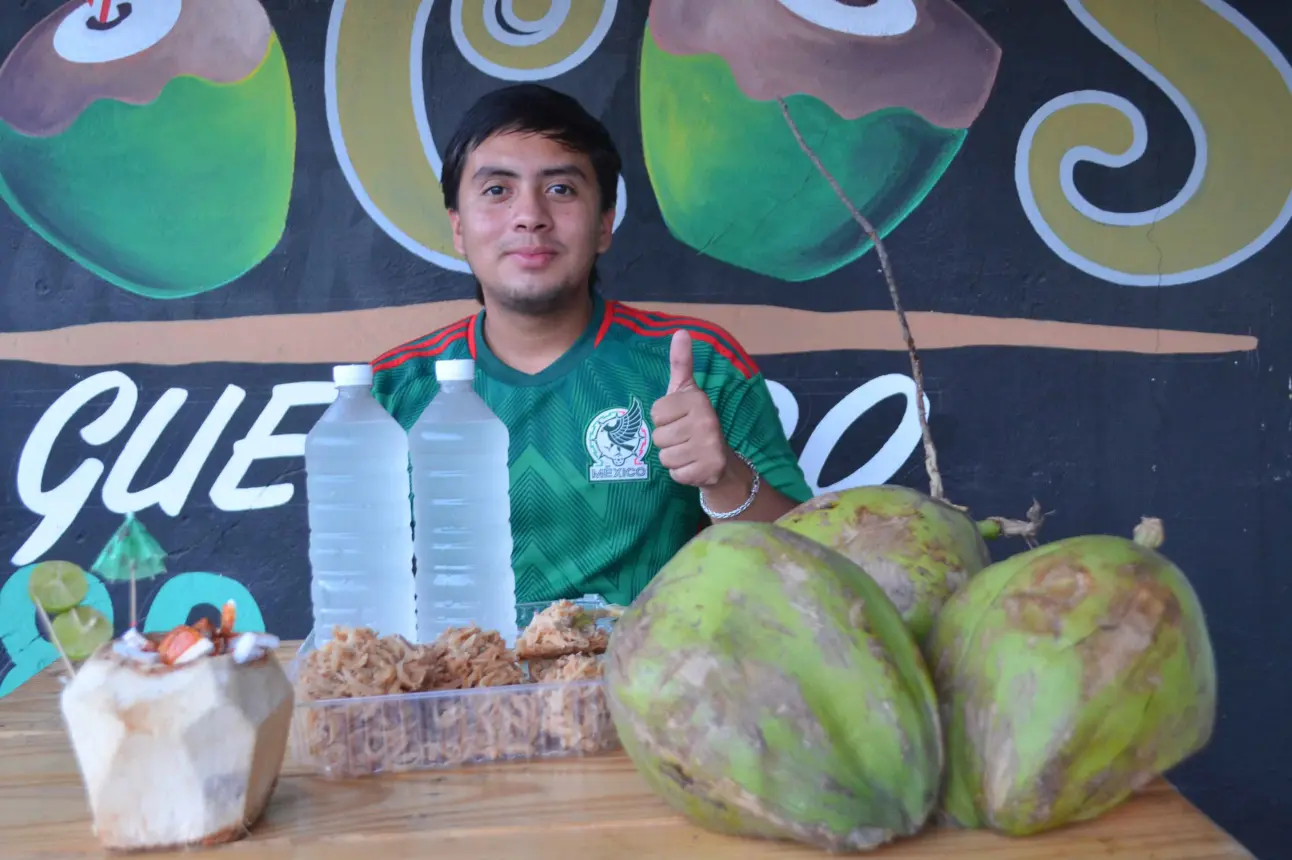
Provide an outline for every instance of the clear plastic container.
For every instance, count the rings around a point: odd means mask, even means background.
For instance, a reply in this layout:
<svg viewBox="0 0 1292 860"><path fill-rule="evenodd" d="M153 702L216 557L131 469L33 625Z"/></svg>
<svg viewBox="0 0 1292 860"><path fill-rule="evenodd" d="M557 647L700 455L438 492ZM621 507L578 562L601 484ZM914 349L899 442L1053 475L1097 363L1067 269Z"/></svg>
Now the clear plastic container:
<svg viewBox="0 0 1292 860"><path fill-rule="evenodd" d="M339 394L306 436L304 456L308 515L311 588L316 647L329 640L334 625L371 627L381 635L398 634L410 639L415 633L412 524L410 520L407 436L396 420L373 398L370 388L373 373L368 365L341 365L332 372Z"/></svg>
<svg viewBox="0 0 1292 860"><path fill-rule="evenodd" d="M460 767L501 761L593 755L619 750L620 743L609 712L604 680L584 680L380 696L309 701L298 697L294 710L290 749L296 764L323 777L341 779L384 774ZM294 685L304 660L314 648L308 638L287 670ZM591 596L578 602L593 609L605 603ZM550 604L526 604L534 613Z"/></svg>
<svg viewBox="0 0 1292 860"><path fill-rule="evenodd" d="M436 361L435 369L439 390L408 433L412 470L416 580L417 642L431 642L446 628L476 625L483 629L501 631L509 647L515 644L516 608L510 516L509 430L473 390L474 362L469 360Z"/></svg>
<svg viewBox="0 0 1292 860"><path fill-rule="evenodd" d="M293 716L292 751L296 763L320 776L343 779L382 774L461 767L492 762L601 754L619 749L620 743L607 707L604 681L559 682L297 703Z"/></svg>

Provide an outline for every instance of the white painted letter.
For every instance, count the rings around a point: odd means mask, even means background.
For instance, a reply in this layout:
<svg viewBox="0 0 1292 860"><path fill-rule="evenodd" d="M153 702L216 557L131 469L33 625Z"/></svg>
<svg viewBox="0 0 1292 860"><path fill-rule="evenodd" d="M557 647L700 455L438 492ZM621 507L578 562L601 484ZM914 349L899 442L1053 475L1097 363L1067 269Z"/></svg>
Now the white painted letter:
<svg viewBox="0 0 1292 860"><path fill-rule="evenodd" d="M79 514L105 469L102 461L92 458L85 460L60 484L52 490L44 490L43 481L55 441L73 415L95 397L115 388L116 395L107 410L80 430L83 441L93 446L101 446L114 438L127 426L138 400L137 386L126 374L115 370L95 374L79 382L59 397L45 412L31 431L20 455L17 470L17 487L19 498L28 509L42 517L38 526L11 558L11 563L20 566L34 562L53 546Z"/></svg>
<svg viewBox="0 0 1292 860"><path fill-rule="evenodd" d="M297 406L330 404L336 398L336 390L332 382L290 382L274 386L270 400L244 438L234 443L232 456L213 484L209 495L216 508L226 511L266 509L286 504L293 497L294 489L292 483L278 483L260 487L240 488L239 484L255 460L303 456L305 434L272 435L290 408Z"/></svg>
<svg viewBox="0 0 1292 860"><path fill-rule="evenodd" d="M797 426L800 412L796 399L786 386L778 382L767 380L767 385L780 420L784 434L787 439L791 438Z"/></svg>
<svg viewBox="0 0 1292 860"><path fill-rule="evenodd" d="M854 487L883 484L897 472L922 438L914 398L915 388L913 379L901 374L889 374L871 380L852 392L833 408L815 428L803 450L800 461L806 481L815 494ZM885 444L867 462L841 481L826 487L818 487L822 469L833 450L849 427L872 407L883 400L899 394L905 397L907 406L901 422ZM929 402L926 395L924 401L927 415Z"/></svg>
<svg viewBox="0 0 1292 860"><path fill-rule="evenodd" d="M171 517L178 515L192 490L201 469L237 408L245 397L245 392L237 386L229 385L216 402L169 475L151 486L133 492L128 489L143 462L155 446L161 434L186 400L189 393L183 388L168 389L148 412L133 433L105 480L102 495L105 507L116 513L138 512L155 504Z"/></svg>

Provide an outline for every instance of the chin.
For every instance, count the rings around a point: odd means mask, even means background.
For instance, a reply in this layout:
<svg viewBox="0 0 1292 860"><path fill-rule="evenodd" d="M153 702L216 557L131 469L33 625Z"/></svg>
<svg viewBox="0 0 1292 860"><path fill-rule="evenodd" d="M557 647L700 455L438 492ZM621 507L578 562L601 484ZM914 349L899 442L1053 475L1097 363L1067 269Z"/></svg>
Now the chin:
<svg viewBox="0 0 1292 860"><path fill-rule="evenodd" d="M548 314L565 308L578 298L579 288L565 285L528 285L495 291L487 296L502 306L514 311L534 315Z"/></svg>

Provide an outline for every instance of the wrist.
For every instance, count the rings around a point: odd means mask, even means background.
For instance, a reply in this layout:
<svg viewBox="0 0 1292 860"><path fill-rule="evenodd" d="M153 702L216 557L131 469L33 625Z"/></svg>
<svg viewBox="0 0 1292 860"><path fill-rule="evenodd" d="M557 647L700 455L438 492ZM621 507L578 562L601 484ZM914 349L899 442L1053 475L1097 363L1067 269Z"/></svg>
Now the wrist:
<svg viewBox="0 0 1292 860"><path fill-rule="evenodd" d="M727 446L725 463L721 471L712 484L703 488L709 497L726 499L734 496L736 504L742 501L748 494L753 482L753 469L732 447Z"/></svg>
<svg viewBox="0 0 1292 860"><path fill-rule="evenodd" d="M761 485L761 479L751 462L741 454L729 449L728 461L720 476L713 484L700 489L700 502L705 513L712 520L731 518L743 513L753 502Z"/></svg>

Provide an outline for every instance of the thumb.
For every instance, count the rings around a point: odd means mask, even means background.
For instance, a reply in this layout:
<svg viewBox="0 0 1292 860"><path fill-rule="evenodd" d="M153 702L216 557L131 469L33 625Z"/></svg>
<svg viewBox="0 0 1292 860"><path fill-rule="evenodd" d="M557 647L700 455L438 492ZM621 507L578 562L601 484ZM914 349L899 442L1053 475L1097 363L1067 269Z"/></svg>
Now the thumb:
<svg viewBox="0 0 1292 860"><path fill-rule="evenodd" d="M667 391L668 394L697 387L694 380L692 340L688 331L679 330L672 336L670 352L670 379Z"/></svg>

